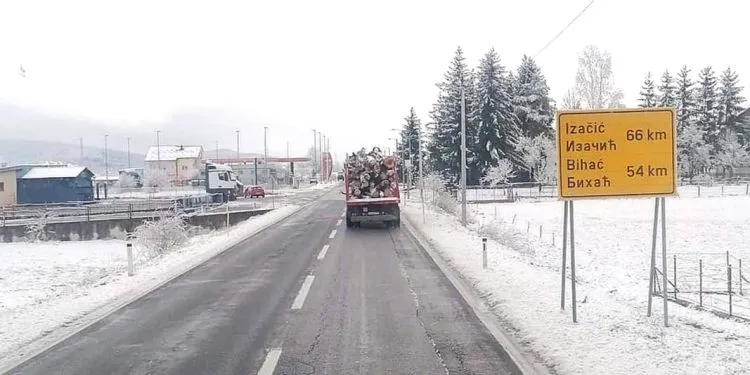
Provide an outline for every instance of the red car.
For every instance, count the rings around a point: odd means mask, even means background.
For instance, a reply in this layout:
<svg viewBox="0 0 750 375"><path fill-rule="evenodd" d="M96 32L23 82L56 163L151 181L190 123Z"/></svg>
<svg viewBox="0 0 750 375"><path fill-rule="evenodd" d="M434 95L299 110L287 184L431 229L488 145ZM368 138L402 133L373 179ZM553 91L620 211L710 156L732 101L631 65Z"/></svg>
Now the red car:
<svg viewBox="0 0 750 375"><path fill-rule="evenodd" d="M265 192L262 186L250 186L246 188L245 193L245 197L249 197L251 198L256 197L260 197L264 198L265 196Z"/></svg>

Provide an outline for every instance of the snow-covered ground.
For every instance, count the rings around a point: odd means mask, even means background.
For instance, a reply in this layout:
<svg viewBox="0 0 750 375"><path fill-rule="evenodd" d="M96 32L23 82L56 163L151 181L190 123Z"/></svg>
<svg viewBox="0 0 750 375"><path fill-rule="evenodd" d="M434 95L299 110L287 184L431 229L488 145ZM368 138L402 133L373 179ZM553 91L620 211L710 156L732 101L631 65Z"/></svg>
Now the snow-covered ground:
<svg viewBox="0 0 750 375"><path fill-rule="evenodd" d="M462 227L455 217L430 209L427 213L427 223L423 225L420 205L415 201L402 208L403 212L445 259L471 282L503 322L511 327L518 340L546 359L559 374L750 374L750 324L721 318L709 312L691 309L670 302L670 328L663 327L660 297L654 297L654 315L646 318L653 209L653 200L637 200L577 201L575 205L578 323L572 323L570 308L570 279L566 284L566 312L560 310L560 276L563 204L557 201L527 202L470 206L474 212L468 229ZM667 232L670 279L673 255L691 255L714 259L718 256L725 261L725 251L732 252L732 261L750 254L743 244L750 233L750 197L735 196L720 198L687 198L667 199ZM481 239L482 235L489 237L489 269L481 269ZM685 265L685 272L698 265ZM540 224L543 238L539 239Z"/></svg>
<svg viewBox="0 0 750 375"><path fill-rule="evenodd" d="M136 274L132 277L127 276L126 246L124 241L111 240L101 241L37 243L0 243L0 367L6 362L19 358L14 355L27 349L27 345L42 338L49 340L62 328L83 324L88 314L95 315L97 311L105 310L136 296L202 262L261 229L287 216L296 210L298 206L290 205L250 219L232 228L193 237L187 246L158 258L148 258L145 251L135 248Z"/></svg>
<svg viewBox="0 0 750 375"><path fill-rule="evenodd" d="M683 185L678 187L678 193L680 197L711 197L734 196L750 195L750 183L740 183L740 184L704 186L694 185ZM467 188L467 199L472 202L479 201L495 201L509 198L510 190L502 188L493 189L481 188ZM557 191L555 186L543 186L541 190L537 187L518 187L513 189L513 194L517 196L521 199L536 198L548 199L556 197Z"/></svg>

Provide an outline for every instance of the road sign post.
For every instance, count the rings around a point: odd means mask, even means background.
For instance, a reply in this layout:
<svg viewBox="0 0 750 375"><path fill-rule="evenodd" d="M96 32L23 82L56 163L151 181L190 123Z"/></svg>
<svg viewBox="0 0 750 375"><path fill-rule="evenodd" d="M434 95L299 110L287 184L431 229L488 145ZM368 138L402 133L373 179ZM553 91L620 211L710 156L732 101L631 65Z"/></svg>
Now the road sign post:
<svg viewBox="0 0 750 375"><path fill-rule="evenodd" d="M570 260L571 276L575 275L573 209L572 200L585 199L656 197L649 290L649 315L651 310L651 298L655 274L655 258L658 221L661 215L662 264L664 277L666 277L665 197L677 195L675 110L671 108L639 108L635 109L614 109L561 111L557 113L557 169L558 199L565 200L564 237L563 253L566 249L566 235L570 236L571 255ZM662 290L664 301L664 324L668 326L666 284ZM563 254L562 305L564 309L565 271L565 254ZM576 304L574 288L572 293L573 320L576 321Z"/></svg>

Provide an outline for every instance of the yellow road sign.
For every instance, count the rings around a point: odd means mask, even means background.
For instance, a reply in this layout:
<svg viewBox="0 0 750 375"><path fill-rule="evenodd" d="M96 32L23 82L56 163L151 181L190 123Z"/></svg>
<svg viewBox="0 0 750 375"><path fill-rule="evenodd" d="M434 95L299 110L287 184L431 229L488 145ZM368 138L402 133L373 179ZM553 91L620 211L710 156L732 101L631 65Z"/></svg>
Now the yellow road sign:
<svg viewBox="0 0 750 375"><path fill-rule="evenodd" d="M615 197L643 197L676 195L676 158L675 147L676 139L675 122L676 116L673 108L652 108L648 109L622 109L561 111L557 113L558 196L562 199Z"/></svg>

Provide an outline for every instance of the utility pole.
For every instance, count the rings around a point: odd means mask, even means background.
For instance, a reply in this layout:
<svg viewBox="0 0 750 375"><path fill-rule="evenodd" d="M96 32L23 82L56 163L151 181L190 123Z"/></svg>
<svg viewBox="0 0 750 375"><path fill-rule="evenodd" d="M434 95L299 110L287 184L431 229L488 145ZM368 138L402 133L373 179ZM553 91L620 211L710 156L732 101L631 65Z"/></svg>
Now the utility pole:
<svg viewBox="0 0 750 375"><path fill-rule="evenodd" d="M323 176L324 183L328 176L327 171L328 171L327 164L324 166L322 165L326 162L325 156L325 152L327 152L326 145L327 140L325 135L323 135L322 143L320 148L324 151L322 152L321 153L321 166L325 168Z"/></svg>
<svg viewBox="0 0 750 375"><path fill-rule="evenodd" d="M318 132L318 146L319 154L317 162L318 162L318 170L320 182L322 182L323 177L322 164L322 153L323 155L322 148L322 136L323 138L322 132Z"/></svg>
<svg viewBox="0 0 750 375"><path fill-rule="evenodd" d="M238 130L236 130L236 135L237 153L237 164L239 167L240 161L240 154L239 141L240 143L239 137L240 131Z"/></svg>
<svg viewBox="0 0 750 375"><path fill-rule="evenodd" d="M161 169L161 165L160 160L161 162L160 155L160 130L157 130L156 133L157 139L156 137L157 157L157 168L160 169Z"/></svg>
<svg viewBox="0 0 750 375"><path fill-rule="evenodd" d="M461 209L461 217L463 226L467 226L467 219L466 182L466 143L465 110L465 92L462 81L461 94L461 175L461 192L462 196Z"/></svg>
<svg viewBox="0 0 750 375"><path fill-rule="evenodd" d="M265 175L265 179L266 183L269 181L270 177L270 171L268 163L267 139L267 133L268 127L264 125L264 166L266 171Z"/></svg>
<svg viewBox="0 0 750 375"><path fill-rule="evenodd" d="M317 156L316 146L317 138L317 133L315 129L313 129L313 136L314 134L313 141L313 149L312 164L313 162L312 169L312 178L316 177L316 170L317 160L316 162Z"/></svg>
<svg viewBox="0 0 750 375"><path fill-rule="evenodd" d="M108 173L108 135L104 134L104 148L105 168L105 184L109 184Z"/></svg>
<svg viewBox="0 0 750 375"><path fill-rule="evenodd" d="M127 155L128 167L130 170L131 166L131 157L130 146L130 142L131 138L129 137L127 137Z"/></svg>
<svg viewBox="0 0 750 375"><path fill-rule="evenodd" d="M423 223L426 223L425 207L424 194L424 183L423 172L422 137L422 126L423 125L419 124L418 142L419 152L418 150L419 166L419 173L420 193L420 197L422 205L422 209Z"/></svg>
<svg viewBox="0 0 750 375"><path fill-rule="evenodd" d="M218 141L219 140L215 141L215 150L216 158L218 161L219 157L219 145Z"/></svg>

